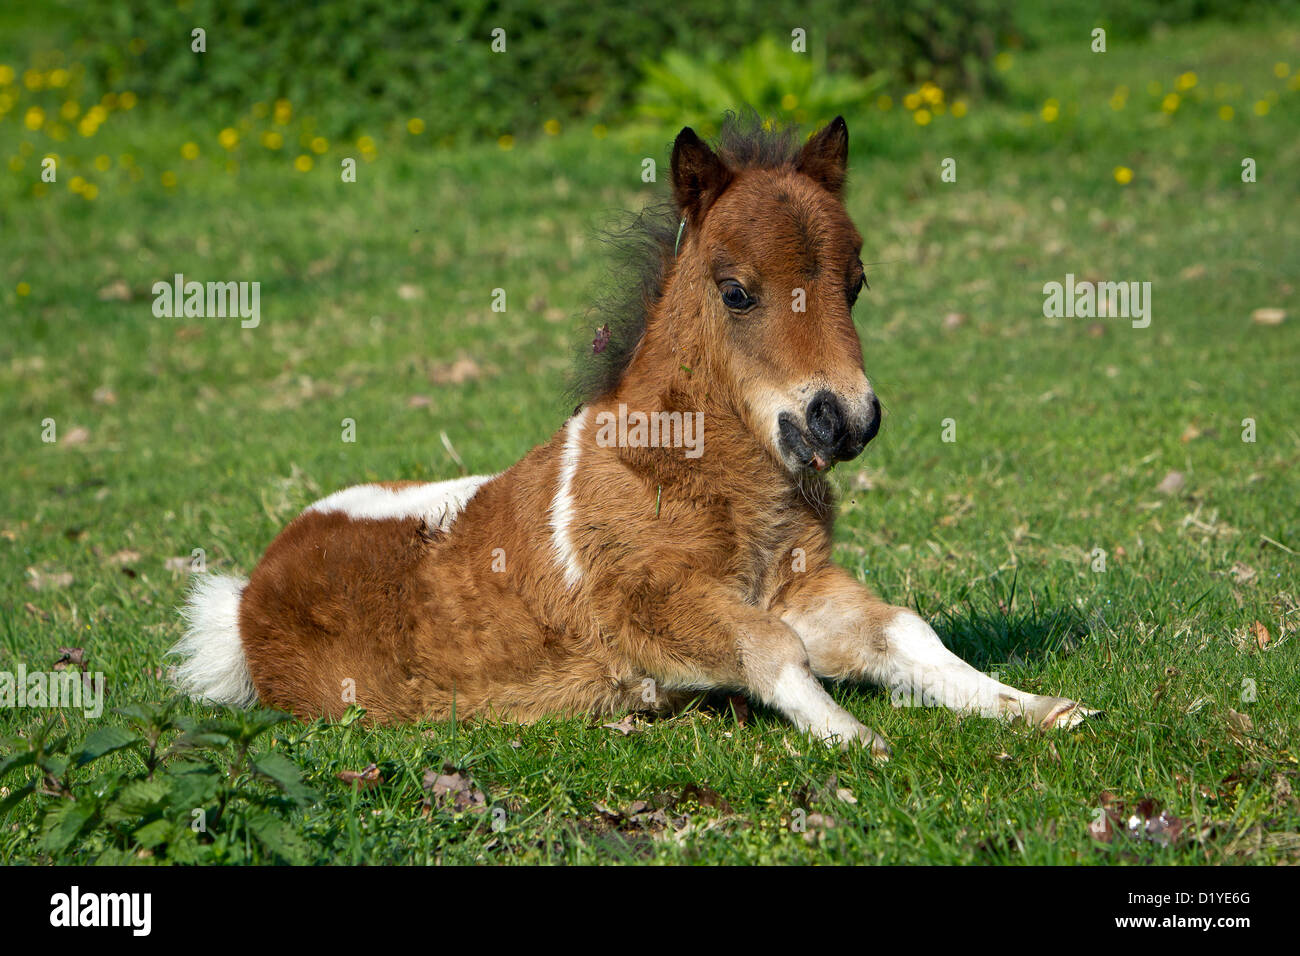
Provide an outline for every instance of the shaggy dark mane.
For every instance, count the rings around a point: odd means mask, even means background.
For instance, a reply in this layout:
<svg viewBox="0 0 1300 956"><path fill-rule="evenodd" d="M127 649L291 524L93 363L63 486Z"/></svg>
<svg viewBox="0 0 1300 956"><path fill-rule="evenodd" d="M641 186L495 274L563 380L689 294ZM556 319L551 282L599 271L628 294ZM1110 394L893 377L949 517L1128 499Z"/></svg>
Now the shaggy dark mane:
<svg viewBox="0 0 1300 956"><path fill-rule="evenodd" d="M644 333L649 313L662 294L664 283L672 266L681 213L670 197L647 205L640 214L624 216L599 236L611 251L611 282L614 292L598 297L587 317L586 337L580 345L569 390L570 396L578 405L596 400L617 387ZM754 110L726 114L717 140L711 145L728 166L735 169L783 167L794 163L803 142L797 127L771 124L769 129ZM609 339L600 343L606 327Z"/></svg>

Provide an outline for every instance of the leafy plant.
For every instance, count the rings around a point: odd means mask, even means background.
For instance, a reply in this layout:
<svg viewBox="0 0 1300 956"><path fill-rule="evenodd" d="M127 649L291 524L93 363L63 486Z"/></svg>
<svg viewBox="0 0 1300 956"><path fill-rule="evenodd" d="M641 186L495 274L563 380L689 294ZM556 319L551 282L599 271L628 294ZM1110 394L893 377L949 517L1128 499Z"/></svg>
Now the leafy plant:
<svg viewBox="0 0 1300 956"><path fill-rule="evenodd" d="M0 817L8 814L30 797L40 802L36 815L40 849L56 862L86 859L99 863L133 862L142 859L180 863L308 862L308 846L287 818L295 809L313 804L318 797L304 782L296 764L283 751L255 746L270 730L290 717L278 711L233 712L222 718L201 721L175 716L175 701L159 705L135 704L115 711L125 718L125 726L101 726L75 745L67 735L55 736L51 720L30 737L4 740L6 755L0 759L0 781L27 768L35 772L0 803ZM91 776L111 754L134 755L135 770L108 769Z"/></svg>
<svg viewBox="0 0 1300 956"><path fill-rule="evenodd" d="M637 109L640 114L673 126L688 123L710 130L724 112L752 105L762 116L791 118L800 123L819 123L865 104L887 81L887 75L879 71L864 79L827 72L822 55L792 52L788 43L780 43L770 35L762 37L733 58L693 57L680 51L669 51L661 61L645 64L645 78L640 88Z"/></svg>

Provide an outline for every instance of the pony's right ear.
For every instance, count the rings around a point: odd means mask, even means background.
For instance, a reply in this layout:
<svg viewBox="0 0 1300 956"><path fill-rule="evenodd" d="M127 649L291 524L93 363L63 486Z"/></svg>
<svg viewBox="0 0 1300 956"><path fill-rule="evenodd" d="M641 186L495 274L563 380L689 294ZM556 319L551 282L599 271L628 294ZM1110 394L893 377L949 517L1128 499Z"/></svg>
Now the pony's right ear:
<svg viewBox="0 0 1300 956"><path fill-rule="evenodd" d="M673 192L676 203L683 216L691 221L692 225L698 225L709 208L731 181L732 173L714 151L701 140L692 128L686 126L678 135L674 144L671 162Z"/></svg>

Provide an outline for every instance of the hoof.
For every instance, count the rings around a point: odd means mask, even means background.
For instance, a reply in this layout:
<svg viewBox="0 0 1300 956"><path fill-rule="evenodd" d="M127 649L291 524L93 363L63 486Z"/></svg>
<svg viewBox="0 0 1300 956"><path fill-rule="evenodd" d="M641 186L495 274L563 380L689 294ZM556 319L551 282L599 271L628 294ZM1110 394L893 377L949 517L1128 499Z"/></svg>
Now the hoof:
<svg viewBox="0 0 1300 956"><path fill-rule="evenodd" d="M1037 723L1042 730L1061 729L1071 729L1079 725L1087 718L1098 715L1100 711L1088 707L1079 702L1063 698L1045 698L1043 715Z"/></svg>

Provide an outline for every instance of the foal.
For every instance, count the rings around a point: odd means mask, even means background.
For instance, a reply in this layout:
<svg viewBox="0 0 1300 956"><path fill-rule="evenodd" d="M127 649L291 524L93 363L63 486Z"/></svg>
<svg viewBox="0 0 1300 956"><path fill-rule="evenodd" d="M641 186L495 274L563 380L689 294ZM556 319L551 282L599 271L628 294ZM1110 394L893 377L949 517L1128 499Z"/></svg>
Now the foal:
<svg viewBox="0 0 1300 956"><path fill-rule="evenodd" d="M413 721L482 714L526 722L546 714L670 710L704 690L743 690L825 741L856 742L887 755L886 742L833 701L820 680L868 681L963 712L1027 719L1043 727L1072 727L1090 712L1069 699L1028 694L987 677L948 651L927 623L910 610L885 604L830 561L834 501L824 471L859 454L880 428L881 408L866 377L851 311L863 285L862 240L841 203L848 148L847 124L838 117L800 147L789 134L725 125L717 153L686 127L672 153L673 227L656 231L642 308L604 343L607 375L555 436L501 474L435 483L399 482L351 487L311 505L274 540L249 580L203 578L189 601L177 683L197 699L244 706L257 700L305 718L339 715L354 701L379 721Z"/></svg>

